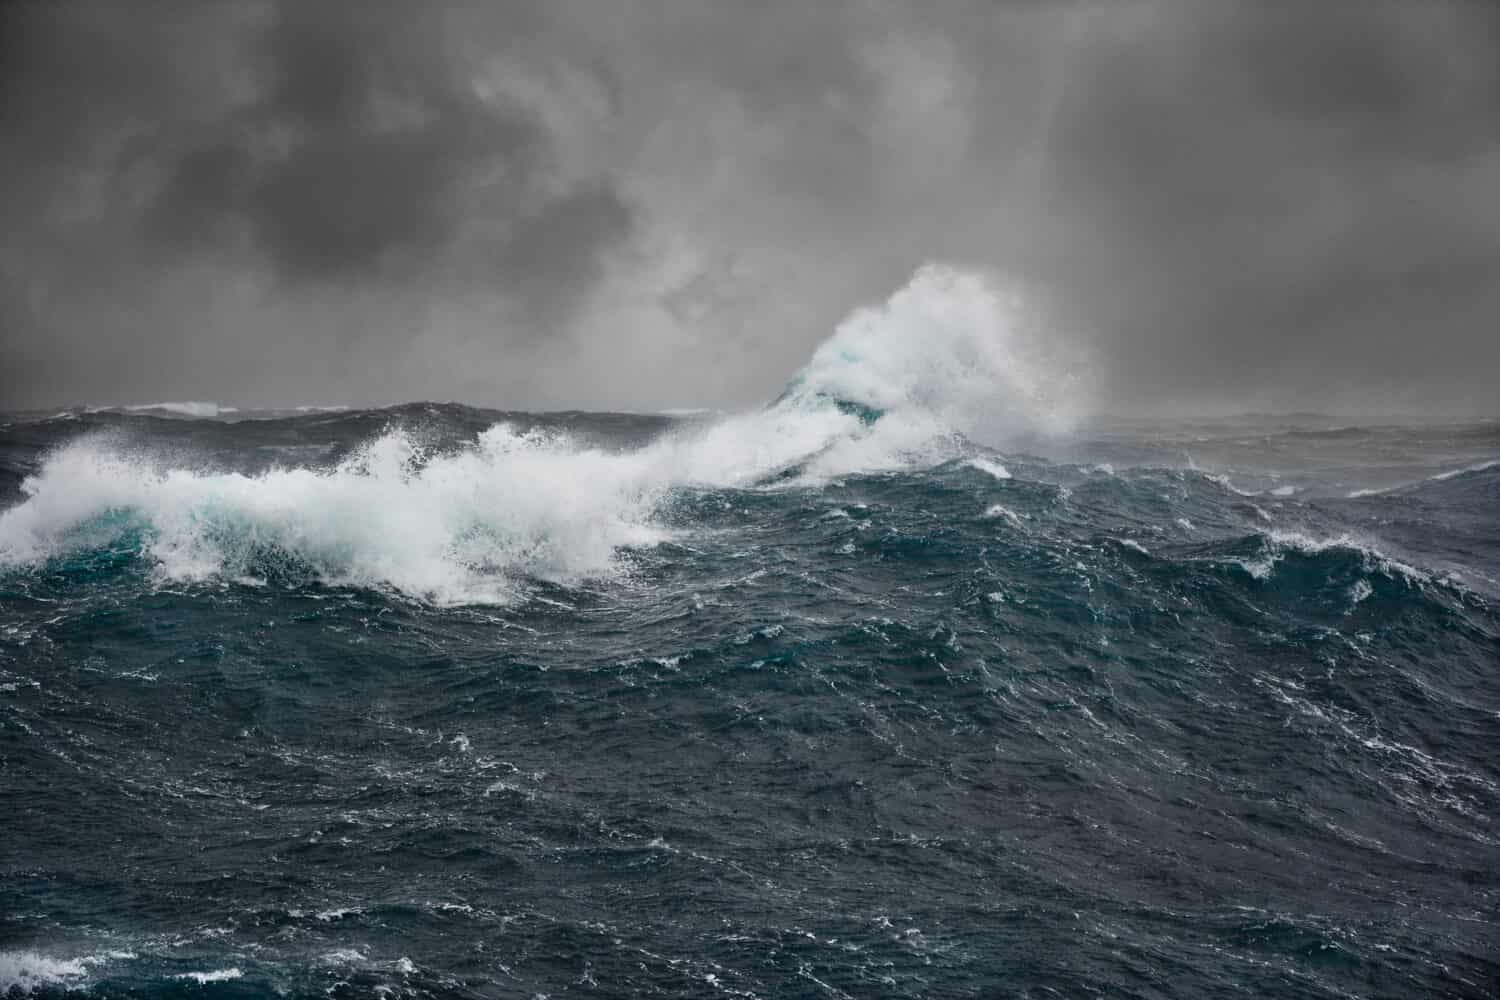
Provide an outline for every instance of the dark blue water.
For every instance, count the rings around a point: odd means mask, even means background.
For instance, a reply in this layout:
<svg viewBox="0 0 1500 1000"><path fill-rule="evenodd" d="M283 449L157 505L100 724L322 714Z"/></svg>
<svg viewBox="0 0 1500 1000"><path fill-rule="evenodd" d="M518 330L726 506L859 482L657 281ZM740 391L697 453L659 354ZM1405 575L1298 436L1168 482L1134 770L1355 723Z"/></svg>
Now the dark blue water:
<svg viewBox="0 0 1500 1000"><path fill-rule="evenodd" d="M0 417L0 992L87 996L1280 997L1492 996L1500 974L1500 465L1500 424L1339 428L1311 418L1092 429L987 448L962 435L875 449L882 413L815 412L804 421L569 414L541 417L419 405L382 411L191 419L165 412Z"/></svg>

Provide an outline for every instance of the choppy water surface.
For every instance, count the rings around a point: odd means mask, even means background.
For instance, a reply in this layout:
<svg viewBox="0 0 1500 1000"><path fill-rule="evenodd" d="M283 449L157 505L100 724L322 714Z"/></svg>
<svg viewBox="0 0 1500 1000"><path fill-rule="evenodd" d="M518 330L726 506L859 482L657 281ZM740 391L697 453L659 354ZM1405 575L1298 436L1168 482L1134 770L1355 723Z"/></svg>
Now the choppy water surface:
<svg viewBox="0 0 1500 1000"><path fill-rule="evenodd" d="M1161 426L1104 423L987 446L919 381L885 393L891 370L844 339L768 408L736 416L524 415L442 406L276 415L193 410L9 415L0 436L0 992L108 996L1141 996L1487 996L1500 977L1500 530L1500 424L1341 427L1309 416Z"/></svg>

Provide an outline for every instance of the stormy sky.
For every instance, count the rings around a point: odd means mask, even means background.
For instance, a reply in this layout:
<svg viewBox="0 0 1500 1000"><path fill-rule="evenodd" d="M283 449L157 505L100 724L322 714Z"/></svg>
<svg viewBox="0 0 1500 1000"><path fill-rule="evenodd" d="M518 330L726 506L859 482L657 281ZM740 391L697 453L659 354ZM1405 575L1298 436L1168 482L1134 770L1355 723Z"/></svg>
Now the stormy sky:
<svg viewBox="0 0 1500 1000"><path fill-rule="evenodd" d="M1495 413L1500 369L1500 4L1430 0L1293 3L1138 2L573 0L420 2L20 0L0 6L0 408L194 399L267 406L445 399L516 408L735 406L770 398L850 308L884 298L929 259L982 269L1022 296L1037 332L1086 362L1097 412L1269 411Z"/></svg>

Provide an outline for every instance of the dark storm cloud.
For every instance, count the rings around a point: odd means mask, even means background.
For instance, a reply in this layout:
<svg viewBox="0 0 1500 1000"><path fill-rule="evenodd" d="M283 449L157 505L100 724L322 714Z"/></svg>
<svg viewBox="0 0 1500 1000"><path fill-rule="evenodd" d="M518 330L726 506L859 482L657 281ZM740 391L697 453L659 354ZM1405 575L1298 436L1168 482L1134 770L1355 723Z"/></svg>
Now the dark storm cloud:
<svg viewBox="0 0 1500 1000"><path fill-rule="evenodd" d="M605 175L561 177L549 131L530 109L474 86L481 60L524 42L525 17L495 19L487 45L469 47L441 10L400 3L165 4L39 3L7 6L4 131L16 158L6 167L4 292L8 301L2 390L7 402L174 391L161 371L179 368L182 393L215 391L194 382L243 385L246 367L218 363L249 345L217 345L200 325L208 312L222 337L255 338L260 358L313 340L340 351L369 348L374 367L420 324L423 305L460 284L505 299L490 312L507 316L507 340L522 340L562 323L599 274L603 258L630 239L633 211ZM227 322L216 288L263 272L271 282L255 302L238 302ZM372 307L338 300L391 293L402 301L376 310L390 325L346 323L344 314L368 318ZM214 270L210 286L183 290L170 277L187 269ZM162 387L137 391L136 366ZM297 329L276 329L290 309ZM280 381L274 364L262 366L268 381Z"/></svg>
<svg viewBox="0 0 1500 1000"><path fill-rule="evenodd" d="M621 2L115 4L41 1L4 7L0 275L0 396L18 403L209 395L252 403L455 396L510 405L631 406L741 403L768 396L850 307L886 295L927 258L967 263L1020 283L1053 334L1091 352L1099 408L1492 408L1500 338L1500 14L1484 3L831 3Z"/></svg>
<svg viewBox="0 0 1500 1000"><path fill-rule="evenodd" d="M259 76L260 97L219 123L206 143L168 155L166 180L153 205L158 234L196 250L225 229L240 224L284 279L301 282L423 271L453 243L464 225L477 216L512 225L493 233L496 280L535 295L539 302L560 304L589 272L586 261L629 234L629 209L602 181L580 191L557 194L541 190L551 158L550 135L524 108L480 97L469 74L475 69L446 31L443 17L418 4L378 3L343 7L323 2L282 3L250 50L249 71ZM558 216L571 223L559 233L534 230L534 219ZM601 213L595 221L578 217L590 208ZM474 183L481 174L495 178L481 189Z"/></svg>

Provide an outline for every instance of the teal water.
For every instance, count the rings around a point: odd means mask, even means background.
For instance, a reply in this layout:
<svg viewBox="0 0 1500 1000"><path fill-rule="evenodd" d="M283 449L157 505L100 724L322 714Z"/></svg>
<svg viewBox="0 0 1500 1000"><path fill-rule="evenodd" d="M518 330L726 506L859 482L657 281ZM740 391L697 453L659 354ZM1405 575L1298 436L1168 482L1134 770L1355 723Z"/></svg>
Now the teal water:
<svg viewBox="0 0 1500 1000"><path fill-rule="evenodd" d="M425 404L377 411L202 417L110 412L0 417L0 994L93 996L490 997L1489 996L1500 975L1500 585L1500 424L1339 427L1315 418L1259 418L1188 425L1105 424L988 447L961 433L888 445L871 435L894 416L833 408L798 422L596 414L525 415Z"/></svg>

